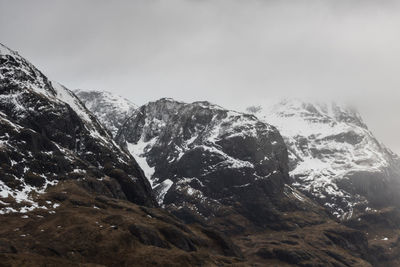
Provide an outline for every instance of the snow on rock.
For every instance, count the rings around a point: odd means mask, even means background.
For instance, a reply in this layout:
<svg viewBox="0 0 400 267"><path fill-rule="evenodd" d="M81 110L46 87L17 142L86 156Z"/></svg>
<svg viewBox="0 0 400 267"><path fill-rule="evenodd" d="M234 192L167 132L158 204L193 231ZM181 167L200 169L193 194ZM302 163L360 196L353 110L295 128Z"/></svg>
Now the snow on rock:
<svg viewBox="0 0 400 267"><path fill-rule="evenodd" d="M189 151L198 150L205 154L212 154L220 159L216 164L207 166L208 171L221 166L234 169L249 168L254 168L254 163L250 161L233 156L230 152L224 150L219 143L222 139L232 140L239 138L257 138L260 133L260 122L253 117L236 112L227 110L207 102L197 102L190 104L175 101L169 98L165 98L156 102L152 102L136 110L121 131L116 140L127 140L128 149L141 165L149 179L153 182L163 179L164 173L155 171L154 159L150 156L156 151L160 151L161 147L165 148L159 156L166 159L166 163L173 163L181 160ZM276 129L266 124L262 124L265 134L271 133L276 134Z"/></svg>
<svg viewBox="0 0 400 267"><path fill-rule="evenodd" d="M125 153L124 151L120 150L119 146L116 144L111 135L105 131L103 129L99 124L96 117L91 114L91 113L80 100L73 92L62 85L56 82L51 82L56 93L57 98L63 102L67 104L77 113L79 117L85 121L85 128L89 131L91 136L104 144L102 145L108 146L112 149L116 149L121 153Z"/></svg>
<svg viewBox="0 0 400 267"><path fill-rule="evenodd" d="M73 179L77 180L82 179L86 176L95 177L115 176L120 179L125 177L121 188L128 200L139 204L152 206L155 202L151 194L151 189L139 167L130 154L115 143L108 131L103 128L96 118L72 92L58 83L50 81L46 76L20 55L0 44L0 182L0 196L4 202L9 196L16 204L25 203L31 205L18 211L29 210L30 206L34 207L33 193L43 193L48 186L56 184L60 180ZM12 211L9 207L5 207L4 213Z"/></svg>
<svg viewBox="0 0 400 267"><path fill-rule="evenodd" d="M166 194L167 194L169 190L173 184L173 181L169 180L171 179L167 179L157 185L154 189L156 191L157 201L160 204L158 205L162 205Z"/></svg>
<svg viewBox="0 0 400 267"><path fill-rule="evenodd" d="M132 143L127 143L128 149L129 151L134 157L144 172L152 187L153 187L153 182L152 178L155 170L154 167L150 167L147 162L145 154L146 150L146 148L150 148L154 143L156 141L156 137L148 142L144 142L141 138L136 144Z"/></svg>
<svg viewBox="0 0 400 267"><path fill-rule="evenodd" d="M114 136L117 134L118 129L122 126L125 121L137 108L135 104L128 100L120 96L115 95L109 92L104 91L86 90L75 90L74 92L78 97L84 104Z"/></svg>
<svg viewBox="0 0 400 267"><path fill-rule="evenodd" d="M57 98L62 101L68 104L86 123L90 123L90 125L93 121L91 117L90 119L89 113L87 111L80 102L78 98L70 91L62 85L60 83L52 81L52 85L54 89L55 89Z"/></svg>
<svg viewBox="0 0 400 267"><path fill-rule="evenodd" d="M389 181L393 181L393 185L398 186L399 168L399 161L397 156L376 140L359 115L354 109L333 103L313 103L295 99L283 101L273 106L258 106L250 107L247 111L252 113L264 121L276 126L284 138L289 150L290 168L290 173L295 179L294 185L300 190L313 196L330 209L336 215L343 218L347 217L352 213L354 206L364 204L369 200L377 202L386 201L384 194L391 193L382 191L374 191L373 187L388 187Z"/></svg>
<svg viewBox="0 0 400 267"><path fill-rule="evenodd" d="M239 203L243 202L246 197L258 197L266 200L259 205L268 205L268 198L263 190L258 191L256 184L265 184L259 188L275 188L277 193L281 191L277 188L288 182L287 163L287 151L282 138L275 128L258 120L255 116L228 110L216 105L206 102L183 103L169 98L165 98L149 103L135 110L131 117L126 121L117 134L116 139L119 144L126 147L136 159L152 184L160 204L169 208L173 207L179 209L184 207L205 218L213 215L218 206L228 205L235 200Z"/></svg>
<svg viewBox="0 0 400 267"><path fill-rule="evenodd" d="M26 88L38 94L49 96L54 96L54 92L49 81L46 76L45 76L28 61L20 56L17 52L11 50L5 46L0 43L0 79L7 83L8 86L17 86Z"/></svg>

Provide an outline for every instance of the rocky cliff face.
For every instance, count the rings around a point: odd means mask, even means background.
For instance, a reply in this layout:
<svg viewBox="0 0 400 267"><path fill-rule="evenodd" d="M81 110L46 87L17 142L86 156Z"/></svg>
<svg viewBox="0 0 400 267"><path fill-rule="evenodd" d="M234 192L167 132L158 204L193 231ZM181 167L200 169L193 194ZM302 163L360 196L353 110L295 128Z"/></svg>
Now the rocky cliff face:
<svg viewBox="0 0 400 267"><path fill-rule="evenodd" d="M62 180L71 179L84 179L89 176L104 180L103 188L93 189L115 197L124 198L139 204L148 205L154 205L150 187L142 171L130 154L121 150L95 118L73 93L60 84L51 81L30 63L15 52L2 45L0 45L0 168L0 187L1 197L16 201L21 204L19 208L31 209L38 205L29 200L33 192L42 192L49 185L53 185ZM16 209L5 206L0 212L7 213Z"/></svg>
<svg viewBox="0 0 400 267"><path fill-rule="evenodd" d="M92 91L80 90L75 90L74 92L77 96L83 103L98 119L101 124L107 129L111 132L112 136L115 137L119 129L120 129L127 118L130 117L137 108L135 104L128 100L120 96L115 95L109 92L90 90Z"/></svg>
<svg viewBox="0 0 400 267"><path fill-rule="evenodd" d="M138 108L120 130L116 139L121 145L127 144L127 148L138 160L153 186L160 204L171 209L186 209L204 218L214 217L225 210L233 210L260 224L267 224L273 219L276 202L283 194L285 183L289 182L286 147L278 131L273 127L260 121L253 116L227 110L207 102L197 102L189 104L175 101L171 99L161 99Z"/></svg>
<svg viewBox="0 0 400 267"><path fill-rule="evenodd" d="M350 218L354 212L364 211L376 207L386 206L399 203L400 177L400 162L398 157L377 140L362 120L360 115L353 109L335 104L326 104L310 103L297 100L287 100L271 107L252 107L247 110L261 119L277 127L283 136L288 147L289 152L290 172L295 181L294 186L303 192L317 200L331 210L338 218Z"/></svg>

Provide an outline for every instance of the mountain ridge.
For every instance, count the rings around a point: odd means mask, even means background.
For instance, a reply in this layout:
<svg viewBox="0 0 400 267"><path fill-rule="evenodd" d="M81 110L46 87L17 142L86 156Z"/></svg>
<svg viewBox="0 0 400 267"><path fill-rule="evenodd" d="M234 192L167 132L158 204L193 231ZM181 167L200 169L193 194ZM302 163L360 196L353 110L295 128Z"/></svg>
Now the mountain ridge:
<svg viewBox="0 0 400 267"><path fill-rule="evenodd" d="M105 118L96 119L86 106L72 92L61 85L51 81L31 64L17 54L0 47L0 214L0 254L1 262L7 266L51 265L122 266L172 265L177 266L258 266L273 265L294 266L398 266L400 251L399 231L400 219L399 207L387 207L356 212L344 221L335 219L309 195L295 188L289 175L290 163L284 138L276 128L253 115L228 110L204 101L185 103L169 99L154 101L135 109L124 122L114 142L111 129L105 130ZM349 142L347 135L338 137L341 142ZM308 111L317 122L325 122ZM155 197L164 209L158 208ZM153 191L147 179L154 183ZM350 118L339 116L348 123Z"/></svg>
<svg viewBox="0 0 400 267"><path fill-rule="evenodd" d="M280 201L269 202L274 194L260 196L249 187L252 183L242 183L237 187L224 186L231 192L239 193L235 189L244 190L241 194L253 197L251 201L259 218L266 224L259 224L246 212L252 209L245 205L235 211L240 205L231 206L226 202L218 209L209 209L201 207L202 199L211 192L209 182L207 187L201 177L201 172L194 175L166 176L162 180L158 180L157 169L165 163L172 166L194 147L194 141L198 145L212 145L206 138L192 137L200 130L171 134L170 126L178 132L181 127L187 129L196 129L195 126L212 131L214 123L218 116L210 116L211 120L207 119L196 121L196 115L202 108L216 113L225 109L205 102L186 103L165 98L141 106L125 123L116 138L123 136L121 141L129 146L142 166L149 171L147 176L155 178L154 190L160 204L165 208L188 223L198 223L204 225L212 225L230 236L239 244L247 257L257 259L257 264L264 265L268 260L276 257L287 263L312 265L307 256L302 260L298 258L290 260L288 255L309 255L313 259L321 257L321 250L338 259L338 254L332 253L330 245L323 247L331 242L340 247L344 244L353 244L345 247L346 252L368 261L375 266L395 266L398 262L398 246L396 242L396 226L398 219L398 208L365 206L345 218L338 216L332 221L331 214L337 210L325 206L324 208L313 201L315 195L296 189L296 184L285 184L279 191L284 193L275 195ZM290 236L306 231L305 240L309 236L313 239L303 243L294 251L279 241L271 241L271 232L282 237L287 230ZM354 116L354 109L349 116L339 111L337 118L345 123L349 123L368 131L360 116ZM197 171L201 170L201 158L189 156L184 164L172 169ZM341 254L345 258L339 263L322 260L322 266L350 265L369 266L367 262L360 263ZM258 207L256 199L268 199L269 218L261 215L262 205ZM237 112L232 113L250 120L260 120L256 115ZM160 138L162 144L173 147L156 150L152 156L151 151L157 146ZM307 246L319 243L318 254ZM236 132L227 130L227 135L222 134L223 140ZM189 107L197 111L192 113L179 107ZM243 199L233 197L233 203L240 203ZM327 118L317 118L316 122L326 122ZM234 152L235 157L240 157L240 149ZM296 245L299 240L285 241ZM164 158L160 165L155 159ZM264 186L253 182L256 188ZM205 166L213 166L212 160ZM269 185L270 190L279 187ZM328 236L333 239L321 241ZM167 174L171 169L159 173ZM187 119L173 119L183 116ZM233 146L242 143L234 141ZM330 202L320 202L321 206ZM224 151L220 146L215 149ZM287 169L290 170L290 158ZM347 139L341 137L342 143ZM221 164L219 170L225 169ZM391 201L385 203L391 206ZM344 236L351 238L343 240ZM271 248L273 242L276 248ZM163 107L169 104L169 108ZM316 118L310 117L311 121ZM243 238L243 233L247 238Z"/></svg>

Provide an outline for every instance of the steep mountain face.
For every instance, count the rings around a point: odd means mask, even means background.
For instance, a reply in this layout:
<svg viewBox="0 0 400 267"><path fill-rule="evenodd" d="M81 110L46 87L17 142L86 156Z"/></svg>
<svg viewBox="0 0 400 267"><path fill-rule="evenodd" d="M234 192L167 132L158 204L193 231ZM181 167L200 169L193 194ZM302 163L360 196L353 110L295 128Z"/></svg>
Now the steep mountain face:
<svg viewBox="0 0 400 267"><path fill-rule="evenodd" d="M83 103L98 119L102 125L111 132L112 136L115 137L118 131L122 126L125 120L132 115L137 108L135 104L128 100L124 98L110 93L111 92L90 90L91 91L83 90L75 90L74 92L77 96Z"/></svg>
<svg viewBox="0 0 400 267"><path fill-rule="evenodd" d="M400 186L400 161L398 157L376 140L359 115L355 110L335 104L323 104L304 102L297 100L287 100L271 107L250 107L248 111L277 127L283 136L288 147L290 162L290 173L295 180L294 186L308 195L313 197L332 211L334 215L343 218L350 218L355 211L362 211L377 207L392 205L398 203Z"/></svg>
<svg viewBox="0 0 400 267"><path fill-rule="evenodd" d="M127 144L127 149L135 156L153 185L159 203L178 213L184 210L189 210L203 218L214 217L226 210L237 212L254 222L263 225L274 220L277 202L283 194L285 183L289 182L286 147L278 131L273 127L260 121L253 116L227 110L207 102L197 102L190 104L175 101L171 99L162 99L143 106L136 110L120 130L115 140L122 145Z"/></svg>
<svg viewBox="0 0 400 267"><path fill-rule="evenodd" d="M127 199L136 203L150 206L154 204L151 189L141 169L129 153L123 151L73 93L61 85L51 81L31 64L17 53L0 44L0 192L2 199L9 199L1 202L3 206L0 210L3 213L37 208L37 204L30 200L34 192L43 192L48 185L53 185L62 180L71 179L84 179L89 176L103 180L103 187L92 189L111 196ZM12 202L19 207L11 208Z"/></svg>

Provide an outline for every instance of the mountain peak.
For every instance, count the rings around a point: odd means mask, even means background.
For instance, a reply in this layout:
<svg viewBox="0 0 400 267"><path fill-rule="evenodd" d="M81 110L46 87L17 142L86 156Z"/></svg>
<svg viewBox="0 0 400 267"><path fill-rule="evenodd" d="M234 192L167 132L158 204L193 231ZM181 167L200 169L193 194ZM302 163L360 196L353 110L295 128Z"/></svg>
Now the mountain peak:
<svg viewBox="0 0 400 267"><path fill-rule="evenodd" d="M397 157L385 147L376 140L363 121L359 113L353 108L345 105L341 105L331 102L313 102L296 99L287 99L275 105L253 106L246 109L261 119L277 127L283 137L288 148L291 168L290 173L296 181L294 185L303 192L313 196L339 217L345 218L351 215L356 206L366 205L383 202L389 199L397 199L396 194L400 175ZM389 187L387 181L393 181ZM369 188L365 189L366 183ZM386 188L381 190L377 188Z"/></svg>
<svg viewBox="0 0 400 267"><path fill-rule="evenodd" d="M85 105L99 120L102 125L111 132L112 136L116 136L118 130L122 125L127 118L138 108L136 104L125 98L111 93L107 91L89 90L75 90L75 93Z"/></svg>
<svg viewBox="0 0 400 267"><path fill-rule="evenodd" d="M50 82L46 76L41 72L32 64L27 60L21 56L16 52L1 44L0 45L0 77L5 87L10 88L17 86L17 87L21 87L27 90L31 90L36 93L54 97L56 93L53 89Z"/></svg>
<svg viewBox="0 0 400 267"><path fill-rule="evenodd" d="M292 117L290 116L300 117L306 120L313 120L311 121L319 120L322 122L326 121L335 122L342 122L356 125L360 127L367 128L356 108L352 106L343 104L338 104L337 102L329 101L328 102L303 100L296 98L298 99L287 99L283 100L277 104L271 106L269 111L283 116Z"/></svg>
<svg viewBox="0 0 400 267"><path fill-rule="evenodd" d="M8 207L0 208L0 213L14 212L29 209L22 204L27 201L30 210L39 207L31 198L34 192L41 193L50 185L54 185L63 180L83 180L88 177L105 178L113 184L110 188L117 186L122 193L107 191L102 192L114 197L127 199L142 204L153 205L153 200L148 183L142 171L130 154L122 150L76 96L73 92L56 82L52 82L34 66L22 57L4 46L1 46L0 67L0 197L8 199L7 205L13 205L13 210Z"/></svg>

